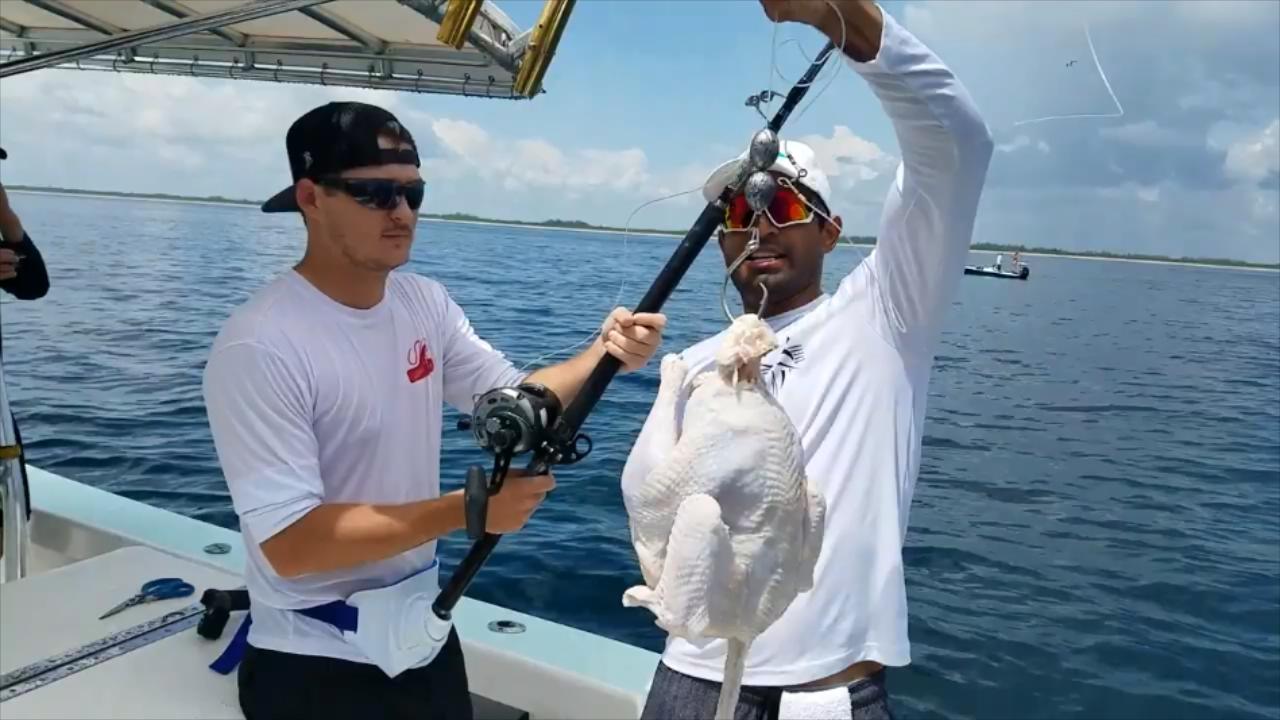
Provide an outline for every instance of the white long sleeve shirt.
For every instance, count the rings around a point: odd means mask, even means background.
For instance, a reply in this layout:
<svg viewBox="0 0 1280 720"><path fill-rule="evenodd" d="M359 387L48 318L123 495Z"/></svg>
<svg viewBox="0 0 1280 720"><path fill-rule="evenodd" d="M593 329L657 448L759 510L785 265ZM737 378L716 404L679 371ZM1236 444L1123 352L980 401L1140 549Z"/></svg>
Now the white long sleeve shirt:
<svg viewBox="0 0 1280 720"><path fill-rule="evenodd" d="M875 250L840 282L834 293L769 321L780 339L780 348L764 360L768 383L800 432L808 474L823 491L828 508L824 544L816 569L815 588L797 598L785 614L749 647L744 684L783 686L815 681L866 659L897 667L910 662L902 552L914 484L918 473L929 377L945 314L960 281L993 145L990 133L966 90L934 54L886 13L879 55L866 64L841 56L868 82L892 121L903 157L885 203ZM718 681L723 673L725 642L700 645L669 638L662 661L677 672ZM659 460L646 422L623 471L623 487L642 482ZM682 352L694 375L712 365L719 334Z"/></svg>

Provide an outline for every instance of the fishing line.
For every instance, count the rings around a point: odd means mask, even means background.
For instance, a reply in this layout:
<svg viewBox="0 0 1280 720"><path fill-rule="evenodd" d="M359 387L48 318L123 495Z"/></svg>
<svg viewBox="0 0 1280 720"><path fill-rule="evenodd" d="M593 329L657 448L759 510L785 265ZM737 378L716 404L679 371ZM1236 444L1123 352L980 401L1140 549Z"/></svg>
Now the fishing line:
<svg viewBox="0 0 1280 720"><path fill-rule="evenodd" d="M1092 118L1114 118L1123 117L1125 113L1123 107L1115 94L1101 65L1092 40L1088 22L1083 22L1084 30L1089 49L1096 68L1118 112L1109 114L1079 114L1051 116L1020 121L1013 123L1011 127L1017 127L1023 125L1053 120Z"/></svg>
<svg viewBox="0 0 1280 720"><path fill-rule="evenodd" d="M846 65L842 61L830 75L826 84L801 110L792 120L792 123L804 114L831 85L840 71ZM837 47L842 57L847 43L847 28L843 15L838 6L829 0L825 0L837 15L841 29L841 40ZM834 220L812 203L801 193L797 191L797 195L811 210L824 218L830 223L835 224ZM781 44L794 43L800 55L810 64L814 63L814 58L810 58L804 51L803 47L799 40L791 38ZM858 250L858 246L851 237L842 236L852 249ZM788 78L783 78L771 56L772 71L784 80ZM780 23L775 23L774 34L775 44L777 28ZM866 255L859 250L861 256L860 260L865 259ZM790 185L789 180L785 183ZM816 77L813 82L817 81Z"/></svg>
<svg viewBox="0 0 1280 720"><path fill-rule="evenodd" d="M606 313L610 313L621 304L627 279L630 225L636 214L641 210L653 204L702 191L702 185L691 189L663 196L646 201L632 210L628 217L622 234L623 244L622 257L618 265L621 277L619 287L613 303L606 308ZM543 355L530 361L517 370L522 373L535 364L543 361L578 349L592 342L602 333L602 326L594 330L584 339L572 345Z"/></svg>
<svg viewBox="0 0 1280 720"><path fill-rule="evenodd" d="M778 230L796 223L776 224L768 213L767 205L757 210L753 205L753 214L747 225L751 234L743 251L726 269L720 291L721 308L727 320L732 324L734 317L728 305L727 288L733 274L742 263L759 248L760 241L758 223L762 211ZM778 95L773 89L774 76L797 87L810 87L819 81L817 75L807 83L801 82L802 77L793 81L782 74L776 59L778 46L777 35L780 22L775 22L772 30L768 90L760 96L764 103ZM831 216L810 202L806 196L795 187L790 178L782 177L777 180L778 184L786 186L815 214L824 218L830 223L835 224ZM791 120L793 124L826 92L840 72L839 66L828 77L827 82ZM835 49L843 56L848 38L845 20L838 6L830 0L824 1L836 13L841 30L841 38ZM768 289L762 280L759 285L762 293L761 301L756 310L757 314L764 314L768 300ZM812 66L814 59L807 55L798 39L790 38L781 44L794 43L800 55ZM806 173L801 167L798 179L802 179ZM765 112L757 105L756 110L765 118ZM794 158L788 155L793 165L799 167ZM847 240L851 247L856 247L851 238ZM812 218L804 222L812 222Z"/></svg>
<svg viewBox="0 0 1280 720"><path fill-rule="evenodd" d="M782 74L777 64L776 59L778 46L777 39L778 28L782 23L775 22L771 42L769 84L768 97L778 96L773 90L773 83L775 75L789 85L810 86L818 82L818 76L808 83L801 83L797 80L793 81ZM790 120L793 125L829 88L845 64L841 61L829 75L827 82ZM837 6L830 0L824 0L838 16L841 32L841 38L836 50L843 56L847 41L847 28L842 14ZM795 44L800 55L811 65L814 60L805 53L799 39L791 38L781 43L785 45L791 43Z"/></svg>

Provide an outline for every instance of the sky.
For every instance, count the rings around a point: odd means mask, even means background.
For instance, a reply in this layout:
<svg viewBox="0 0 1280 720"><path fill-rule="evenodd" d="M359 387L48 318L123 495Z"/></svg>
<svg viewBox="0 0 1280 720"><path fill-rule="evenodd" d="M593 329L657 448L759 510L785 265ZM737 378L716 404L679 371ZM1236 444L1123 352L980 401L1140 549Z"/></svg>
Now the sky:
<svg viewBox="0 0 1280 720"><path fill-rule="evenodd" d="M743 100L768 87L785 94L826 39L804 25L770 23L756 0L581 0L576 6L540 96L532 101L488 100L243 81L46 70L0 80L0 142L11 155L0 167L3 183L263 199L290 183L283 137L291 120L329 99L359 99L389 107L412 130L420 146L428 188L425 212L459 212L518 220L575 219L606 225L686 229L703 204L696 192L654 203L659 197L697 189L710 169L741 151L764 121ZM974 242L1279 262L1280 251L1280 2L1273 0L1185 0L1021 1L897 0L881 6L938 54L970 91L997 142L975 227ZM811 144L834 179L835 207L850 234L872 235L901 150L876 96L846 64L831 62L782 133ZM537 20L541 0L498 0L522 29ZM1104 116L1032 122L1043 117L1080 114Z"/></svg>

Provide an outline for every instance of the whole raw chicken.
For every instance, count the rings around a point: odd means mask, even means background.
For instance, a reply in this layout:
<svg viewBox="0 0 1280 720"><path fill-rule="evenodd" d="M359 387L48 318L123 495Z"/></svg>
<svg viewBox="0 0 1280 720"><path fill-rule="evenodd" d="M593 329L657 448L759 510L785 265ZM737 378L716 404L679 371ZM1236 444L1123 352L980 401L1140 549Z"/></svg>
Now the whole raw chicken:
<svg viewBox="0 0 1280 720"><path fill-rule="evenodd" d="M695 376L681 432L677 433L676 402L689 370L677 354L663 357L656 407L663 458L637 489L623 496L630 519L632 540L646 584L625 591L624 607L646 606L666 632L695 641L722 638L728 640L724 680L715 718L732 718L740 691L747 650L752 641L780 617L797 595L810 589L823 537L825 502L815 486L806 478L799 436L786 414L761 381L760 360L778 345L770 327L754 314L745 314L733 322L716 356L716 369Z"/></svg>

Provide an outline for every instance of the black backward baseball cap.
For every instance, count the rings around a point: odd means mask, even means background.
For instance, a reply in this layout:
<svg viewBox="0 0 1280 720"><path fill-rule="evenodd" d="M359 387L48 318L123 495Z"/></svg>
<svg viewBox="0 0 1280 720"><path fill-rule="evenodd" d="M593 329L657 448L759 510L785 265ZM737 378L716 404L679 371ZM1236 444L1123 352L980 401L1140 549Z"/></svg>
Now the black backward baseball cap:
<svg viewBox="0 0 1280 720"><path fill-rule="evenodd" d="M330 102L305 113L290 126L286 136L286 148L294 183L269 199L260 207L264 213L301 211L297 204L295 188L297 181L303 178L316 179L354 168L387 164L411 164L420 168L420 161L412 135L391 112L379 107L359 102ZM379 135L389 135L414 149L386 149L378 146Z"/></svg>

